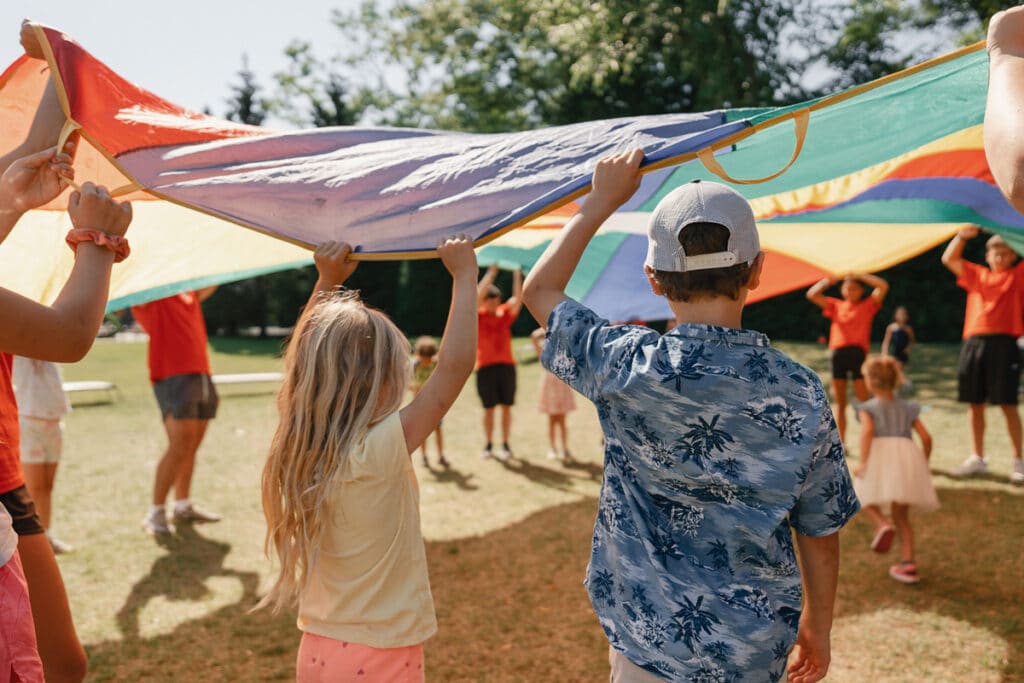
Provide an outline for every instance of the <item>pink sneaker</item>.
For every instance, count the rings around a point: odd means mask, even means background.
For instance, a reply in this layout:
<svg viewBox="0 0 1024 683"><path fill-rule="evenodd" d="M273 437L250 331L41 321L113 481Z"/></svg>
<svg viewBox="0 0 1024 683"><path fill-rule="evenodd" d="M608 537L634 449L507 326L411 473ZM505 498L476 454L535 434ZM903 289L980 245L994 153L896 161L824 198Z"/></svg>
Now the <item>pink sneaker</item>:
<svg viewBox="0 0 1024 683"><path fill-rule="evenodd" d="M920 581L920 577L917 571L916 564L912 562L902 562L889 568L889 573L890 577L897 581L906 584L915 584Z"/></svg>
<svg viewBox="0 0 1024 683"><path fill-rule="evenodd" d="M870 545L871 550L877 553L886 553L891 548L895 535L895 531L893 527L889 525L885 525L878 530L873 539Z"/></svg>

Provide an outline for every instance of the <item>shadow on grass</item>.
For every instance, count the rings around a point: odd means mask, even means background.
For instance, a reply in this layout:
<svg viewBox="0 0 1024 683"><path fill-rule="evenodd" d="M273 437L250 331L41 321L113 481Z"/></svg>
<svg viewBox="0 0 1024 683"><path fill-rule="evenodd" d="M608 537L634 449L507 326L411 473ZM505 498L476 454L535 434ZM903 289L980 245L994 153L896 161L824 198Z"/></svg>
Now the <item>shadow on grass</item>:
<svg viewBox="0 0 1024 683"><path fill-rule="evenodd" d="M568 490L572 488L573 478L562 471L540 465L534 464L529 461L516 457L512 457L505 460L496 460L506 471L523 476L535 483L560 490Z"/></svg>
<svg viewBox="0 0 1024 683"><path fill-rule="evenodd" d="M542 510L520 522L480 537L426 544L440 631L426 645L428 681L594 681L607 679L607 641L594 616L582 584L596 510L596 500L587 499ZM868 550L872 528L862 519L855 520L841 535L843 557L836 616L843 618L895 607L923 614L939 614L989 632L1006 642L1008 659L1001 673L1003 681L1024 681L1024 602L1020 598L1021 547L1018 530L1024 527L1024 501L1018 491L979 488L940 489L942 508L933 514L913 517L923 582L913 588L889 580L885 573L894 556L881 557ZM257 598L254 579L241 577L245 590L241 600L154 638L131 637L88 645L94 680L190 681L195 680L292 680L299 635L292 615L246 614ZM128 621L155 595L191 599L202 592L201 581L210 576L239 575L223 568L225 546L197 537L158 563L125 605ZM900 656L912 681L914 658L931 648L950 647L953 635L929 629L866 634L862 641L891 649L893 642L906 641ZM847 655L868 658L878 655L870 647ZM847 652L845 643L833 641L834 650Z"/></svg>
<svg viewBox="0 0 1024 683"><path fill-rule="evenodd" d="M440 483L447 483L456 485L460 490L473 491L479 488L472 480L474 476L472 473L466 474L450 466L446 467L439 467L427 466L427 469L433 477L433 481Z"/></svg>
<svg viewBox="0 0 1024 683"><path fill-rule="evenodd" d="M574 470L586 474L589 479L596 482L601 481L603 474L603 469L602 465L597 463L577 460L570 457L570 458L563 461L563 467L569 470Z"/></svg>
<svg viewBox="0 0 1024 683"><path fill-rule="evenodd" d="M484 537L426 543L440 632L426 643L428 681L587 681L607 678L607 642L591 610L582 584L597 501L591 499L551 508ZM195 534L184 537L172 553L156 561L150 574L138 583L118 615L126 635L123 639L87 644L92 681L294 681L294 662L300 636L292 611L276 617L267 611L247 613L257 600L255 575L223 568L227 546ZM179 625L168 633L151 637L139 637L137 617L147 602L160 595L172 600L197 600L205 593L204 580L218 576L238 576L244 587L241 600Z"/></svg>
<svg viewBox="0 0 1024 683"><path fill-rule="evenodd" d="M1007 662L1001 673L1003 681L1024 681L1024 605L1020 587L1021 565L1024 560L1019 530L1024 527L1024 491L1012 488L993 489L984 480L976 482L977 488L938 488L941 508L932 514L910 514L915 536L916 559L923 579L919 585L907 586L887 578L888 566L898 560L897 544L885 557L869 551L873 529L866 519L858 518L842 532L842 557L837 616L842 617L870 613L889 608L903 608L914 612L938 614L988 632L1006 643ZM879 636L889 641L904 642L907 652L918 649L925 637L938 638L934 646L952 646L952 636L894 631Z"/></svg>
<svg viewBox="0 0 1024 683"><path fill-rule="evenodd" d="M231 548L229 544L208 539L200 535L191 524L180 524L175 535L159 538L158 543L170 552L155 561L147 575L134 585L130 594L117 614L117 623L125 639L138 639L140 634L139 627L139 614L153 598L162 597L170 601L200 601L210 595L204 581L212 577L236 577L243 588L243 599L255 600L260 576L255 572L242 572L224 567L223 563Z"/></svg>

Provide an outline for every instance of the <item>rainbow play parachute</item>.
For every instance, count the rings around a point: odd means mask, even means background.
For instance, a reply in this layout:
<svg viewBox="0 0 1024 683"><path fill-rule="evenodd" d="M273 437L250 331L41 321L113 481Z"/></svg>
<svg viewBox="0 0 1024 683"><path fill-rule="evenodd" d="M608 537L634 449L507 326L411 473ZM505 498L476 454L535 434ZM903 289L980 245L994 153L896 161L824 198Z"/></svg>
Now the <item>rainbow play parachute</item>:
<svg viewBox="0 0 1024 683"><path fill-rule="evenodd" d="M133 257L114 269L110 308L117 308L192 288L309 263L309 247L328 239L349 241L364 259L428 258L440 236L465 231L482 247L480 260L514 262L528 267L588 190L593 165L603 154L639 146L645 150L645 178L639 193L596 237L573 283L574 294L610 318L663 317L663 303L649 300L640 270L645 216L667 191L694 178L723 177L752 201L770 262L761 298L803 286L827 273L880 269L911 257L948 238L963 223L978 223L1024 248L1024 219L999 195L985 161L981 140L988 62L980 44L832 96L785 108L733 110L607 120L507 134L480 135L414 129L350 127L284 132L242 125L184 110L121 78L57 29L34 26L48 59L19 58L0 78L0 129L7 149L23 137L47 78L54 77L71 129L80 128L83 138L76 161L77 178L106 184L134 202ZM52 299L71 265L61 238L67 227L64 196L23 218L0 252L5 285L40 300Z"/></svg>

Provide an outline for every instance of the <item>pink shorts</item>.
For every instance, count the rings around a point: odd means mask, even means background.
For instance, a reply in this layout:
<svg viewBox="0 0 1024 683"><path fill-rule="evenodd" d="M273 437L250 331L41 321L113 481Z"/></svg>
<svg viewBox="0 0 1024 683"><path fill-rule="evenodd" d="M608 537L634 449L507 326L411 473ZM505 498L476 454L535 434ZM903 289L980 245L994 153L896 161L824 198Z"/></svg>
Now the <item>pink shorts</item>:
<svg viewBox="0 0 1024 683"><path fill-rule="evenodd" d="M0 680L9 680L13 683L41 683L44 679L42 665L39 657L27 586L19 556L16 551L8 562L0 568Z"/></svg>
<svg viewBox="0 0 1024 683"><path fill-rule="evenodd" d="M297 683L313 683L341 681L358 681L362 683L386 682L405 683L423 683L425 679L423 645L383 649L339 640L309 633L303 633L297 657Z"/></svg>

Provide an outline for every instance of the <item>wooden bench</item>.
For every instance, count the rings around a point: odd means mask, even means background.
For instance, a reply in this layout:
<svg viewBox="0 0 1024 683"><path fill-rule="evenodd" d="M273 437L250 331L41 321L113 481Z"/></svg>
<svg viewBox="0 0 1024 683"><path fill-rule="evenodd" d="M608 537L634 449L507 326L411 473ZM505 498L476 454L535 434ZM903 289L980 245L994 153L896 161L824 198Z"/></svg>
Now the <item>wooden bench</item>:
<svg viewBox="0 0 1024 683"><path fill-rule="evenodd" d="M95 380L87 381L71 381L63 382L62 386L65 393L69 394L102 392L106 400L98 402L112 402L119 397L119 392L116 385L112 382Z"/></svg>
<svg viewBox="0 0 1024 683"><path fill-rule="evenodd" d="M285 375L281 372L256 372L252 373L218 374L212 375L212 380L215 385L219 387L228 386L251 385L266 384L280 382Z"/></svg>

